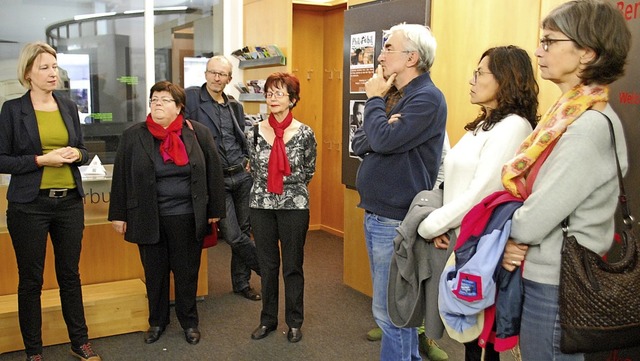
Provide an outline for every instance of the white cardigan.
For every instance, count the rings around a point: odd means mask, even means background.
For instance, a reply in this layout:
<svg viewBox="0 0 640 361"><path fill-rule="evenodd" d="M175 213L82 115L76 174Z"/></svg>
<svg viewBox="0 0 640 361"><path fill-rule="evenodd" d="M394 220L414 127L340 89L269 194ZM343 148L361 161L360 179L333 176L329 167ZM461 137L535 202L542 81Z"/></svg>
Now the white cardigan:
<svg viewBox="0 0 640 361"><path fill-rule="evenodd" d="M476 204L488 195L503 188L501 180L501 170L503 165L514 156L516 151L524 139L531 133L532 129L528 121L520 116L512 114L503 119L487 132L479 128L477 133L467 132L453 148L447 154L444 161L444 188L443 207L432 212L419 225L418 232L424 239L431 239L445 233L451 229L456 229L457 234L464 215Z"/></svg>

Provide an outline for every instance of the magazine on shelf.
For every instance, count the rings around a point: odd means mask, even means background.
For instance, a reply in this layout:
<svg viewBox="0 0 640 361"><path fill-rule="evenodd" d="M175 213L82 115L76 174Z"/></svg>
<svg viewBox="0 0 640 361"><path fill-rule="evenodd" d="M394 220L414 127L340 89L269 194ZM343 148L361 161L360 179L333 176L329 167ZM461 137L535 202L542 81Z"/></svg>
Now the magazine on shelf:
<svg viewBox="0 0 640 361"><path fill-rule="evenodd" d="M283 54L277 45L273 44L263 46L246 46L241 49L235 50L230 54L241 61L274 57L277 56L283 56Z"/></svg>

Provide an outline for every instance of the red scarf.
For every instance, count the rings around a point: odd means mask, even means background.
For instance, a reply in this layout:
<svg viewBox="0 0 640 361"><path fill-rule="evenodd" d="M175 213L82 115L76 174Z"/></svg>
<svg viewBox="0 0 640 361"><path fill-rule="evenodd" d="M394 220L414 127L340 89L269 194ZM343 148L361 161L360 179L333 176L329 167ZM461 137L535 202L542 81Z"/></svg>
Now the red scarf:
<svg viewBox="0 0 640 361"><path fill-rule="evenodd" d="M146 124L148 129L155 138L161 140L160 149L160 153L165 163L172 161L179 166L187 165L189 161L185 146L180 137L183 125L183 117L180 113L176 118L166 129L162 126L154 121L149 113L146 119Z"/></svg>
<svg viewBox="0 0 640 361"><path fill-rule="evenodd" d="M281 123L276 120L274 115L270 114L268 119L269 125L273 128L275 136L269 159L268 165L267 192L278 194L283 194L283 177L291 175L290 165L287 156L283 137L285 129L292 123L293 117L292 113L290 111Z"/></svg>

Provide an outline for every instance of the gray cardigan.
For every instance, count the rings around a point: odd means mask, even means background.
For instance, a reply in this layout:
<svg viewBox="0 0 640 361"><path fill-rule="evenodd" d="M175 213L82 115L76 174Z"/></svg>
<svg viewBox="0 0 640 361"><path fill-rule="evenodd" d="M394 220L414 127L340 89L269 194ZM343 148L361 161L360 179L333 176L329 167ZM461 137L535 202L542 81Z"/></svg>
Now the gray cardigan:
<svg viewBox="0 0 640 361"><path fill-rule="evenodd" d="M388 293L388 313L391 321L398 327L420 327L424 321L426 337L437 339L442 337L444 329L438 310L438 287L440 276L453 247L449 246L449 250L440 250L435 248L431 242L427 242L417 234L418 225L434 210L442 206L442 189L436 189L429 191L422 191L415 196L411 204L408 212L402 223L397 229L398 234L394 240L394 250L390 266ZM455 237L455 232L448 232L449 237ZM450 238L450 245L455 245L455 239Z"/></svg>
<svg viewBox="0 0 640 361"><path fill-rule="evenodd" d="M523 278L540 283L558 285L559 281L562 239L561 221L568 216L572 217L569 234L576 236L581 245L601 255L608 251L612 244L614 229L614 215L618 202L619 189L612 143L607 121L602 115L594 111L586 111L568 127L540 169L531 194L514 214L512 221L511 236L515 241L529 246L526 256ZM613 123L617 145L617 151L622 169L624 174L628 167L626 143L621 121L608 104L604 111Z"/></svg>

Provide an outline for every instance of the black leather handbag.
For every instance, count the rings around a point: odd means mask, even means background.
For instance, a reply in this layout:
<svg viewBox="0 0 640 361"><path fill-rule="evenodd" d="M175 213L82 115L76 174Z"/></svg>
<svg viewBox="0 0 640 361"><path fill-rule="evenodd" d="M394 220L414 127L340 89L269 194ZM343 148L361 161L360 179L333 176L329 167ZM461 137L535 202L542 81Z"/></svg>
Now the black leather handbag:
<svg viewBox="0 0 640 361"><path fill-rule="evenodd" d="M624 229L619 233L621 244L621 252L620 259L611 263L605 261L602 257L580 245L574 236L569 235L569 217L563 221L563 239L562 259L559 292L559 309L561 329L561 352L566 353L586 353L626 348L640 345L640 249L633 227L634 220L630 213L618 158L616 153L616 161L620 192L619 197L620 211L623 218ZM612 122L605 116L608 121L615 153L616 145Z"/></svg>

